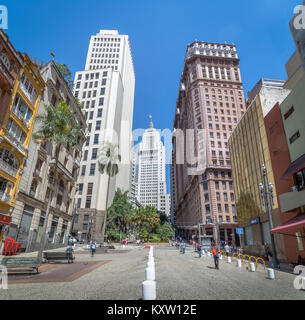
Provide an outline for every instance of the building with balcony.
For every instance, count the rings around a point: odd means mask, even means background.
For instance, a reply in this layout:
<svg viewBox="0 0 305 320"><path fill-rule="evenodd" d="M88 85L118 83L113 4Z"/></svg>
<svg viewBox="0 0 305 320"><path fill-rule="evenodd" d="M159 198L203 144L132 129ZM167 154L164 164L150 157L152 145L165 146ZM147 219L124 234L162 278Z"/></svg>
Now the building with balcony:
<svg viewBox="0 0 305 320"><path fill-rule="evenodd" d="M13 212L21 178L24 171L24 165L28 156L28 150L34 126L34 121L43 92L45 84L38 69L33 63L27 54L23 56L15 51L15 50L8 40L7 36L1 31L0 35L2 50L0 58L1 98L1 112L0 119L1 123L0 132L0 247L2 242L5 227L11 223L12 213ZM9 80L5 83L5 79Z"/></svg>
<svg viewBox="0 0 305 320"><path fill-rule="evenodd" d="M239 63L238 53L234 44L214 43L195 41L187 47L183 71L180 82L180 86L173 126L173 164L172 171L174 175L172 191L172 201L175 205L175 211L176 226L180 235L189 238L198 236L198 223L200 226L200 235L211 235L216 240L234 242L238 240L234 231L237 225L235 203L231 170L231 163L228 143L228 139L246 109ZM219 225L219 233L215 226Z"/></svg>
<svg viewBox="0 0 305 320"><path fill-rule="evenodd" d="M39 107L38 114L42 116L45 112L44 105L51 105L56 107L59 102L64 101L75 111L75 120L83 129L82 134L78 137L79 145L79 150L72 151L68 145L63 146L59 154L59 161L55 169L55 146L50 143L40 144L31 139L29 146L28 156L23 171L23 175L21 179L19 191L12 216L12 220L9 228L8 235L22 244L22 250L28 252L37 250L41 240L46 211L51 189L53 189L53 198L51 204L51 209L47 225L47 234L46 249L59 247L67 245L68 237L71 230L74 205L74 198L76 190L76 182L79 172L82 147L86 138L84 132L86 128L86 123L84 115L69 86L54 62L50 61L49 63L42 65L38 65L40 73L46 85ZM59 179L58 184L54 185L53 178L56 169ZM40 123L34 125L34 132L39 129Z"/></svg>
<svg viewBox="0 0 305 320"><path fill-rule="evenodd" d="M267 170L267 176L268 182L275 185L274 192L274 202L272 206L272 217L274 226L278 226L280 223L278 202L277 199L277 192L268 143L266 130L264 119L277 102L280 103L286 98L290 91L284 88L285 81L266 79L261 79L248 94L247 104L248 106L247 111L239 122L229 139L229 143L232 165L232 169L238 221L240 227L244 229L244 235L242 239L242 245L248 254L252 254L258 256L264 255L264 246L271 244L269 221L267 209L262 200L259 185L263 181L263 177L261 168L264 163ZM279 234L275 239L277 254L280 261L285 261L285 253L283 241L283 237Z"/></svg>

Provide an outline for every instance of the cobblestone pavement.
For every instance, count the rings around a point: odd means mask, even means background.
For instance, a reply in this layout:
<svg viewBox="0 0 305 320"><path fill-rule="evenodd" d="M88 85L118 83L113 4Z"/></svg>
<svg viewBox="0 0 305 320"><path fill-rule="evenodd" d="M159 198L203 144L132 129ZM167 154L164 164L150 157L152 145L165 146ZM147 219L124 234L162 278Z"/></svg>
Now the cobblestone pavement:
<svg viewBox="0 0 305 320"><path fill-rule="evenodd" d="M163 249L154 248L154 254L156 267L157 299L182 300L193 300L218 299L224 300L245 299L305 299L305 291L296 290L293 286L294 275L277 271L275 272L276 280L268 280L262 266L257 272L249 272L245 266L241 269L236 267L234 262L228 265L225 261L220 261L220 270L215 270L212 258L204 257L200 258L189 248L184 255L179 253L178 250L162 248ZM122 254L98 254L93 258L85 254L76 254L76 261L95 261L112 260L108 263L104 264L79 278L71 282L10 284L8 290L0 290L0 300L13 299L36 299L63 300L67 299L96 300L137 300L141 298L142 292L141 284L144 279L147 259L149 250L135 247L128 247L129 252Z"/></svg>

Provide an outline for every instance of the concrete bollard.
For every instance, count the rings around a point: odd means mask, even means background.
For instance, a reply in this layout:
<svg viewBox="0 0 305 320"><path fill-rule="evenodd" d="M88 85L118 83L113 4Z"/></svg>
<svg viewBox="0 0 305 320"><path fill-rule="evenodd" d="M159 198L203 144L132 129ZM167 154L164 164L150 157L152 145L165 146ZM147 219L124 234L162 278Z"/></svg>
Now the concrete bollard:
<svg viewBox="0 0 305 320"><path fill-rule="evenodd" d="M255 265L252 261L250 264L250 270L251 272L255 272L256 270L255 269Z"/></svg>
<svg viewBox="0 0 305 320"><path fill-rule="evenodd" d="M227 263L231 263L232 261L230 256L228 256L227 259Z"/></svg>
<svg viewBox="0 0 305 320"><path fill-rule="evenodd" d="M236 266L241 268L242 267L242 263L241 259L238 259L237 262Z"/></svg>
<svg viewBox="0 0 305 320"><path fill-rule="evenodd" d="M149 281L147 280L142 283L142 299L145 300L156 300L156 282L154 281Z"/></svg>
<svg viewBox="0 0 305 320"><path fill-rule="evenodd" d="M272 280L276 279L275 278L274 270L270 268L268 268L267 271L267 278Z"/></svg>
<svg viewBox="0 0 305 320"><path fill-rule="evenodd" d="M208 250L208 256L212 255L211 254Z"/></svg>
<svg viewBox="0 0 305 320"><path fill-rule="evenodd" d="M146 268L145 273L145 279L148 281L155 281L155 269L153 268Z"/></svg>
<svg viewBox="0 0 305 320"><path fill-rule="evenodd" d="M155 269L155 263L153 261L149 261L147 264L147 268L151 268L151 267Z"/></svg>
<svg viewBox="0 0 305 320"><path fill-rule="evenodd" d="M221 260L223 260L223 256L221 254L219 258Z"/></svg>
<svg viewBox="0 0 305 320"><path fill-rule="evenodd" d="M154 258L153 257L149 257L148 262L153 262L154 264Z"/></svg>

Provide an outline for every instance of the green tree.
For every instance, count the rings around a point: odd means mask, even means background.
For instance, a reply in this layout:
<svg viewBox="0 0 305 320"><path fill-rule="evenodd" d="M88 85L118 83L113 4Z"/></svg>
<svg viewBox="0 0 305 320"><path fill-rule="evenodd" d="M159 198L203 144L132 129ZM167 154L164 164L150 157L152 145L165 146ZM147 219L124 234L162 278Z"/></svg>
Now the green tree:
<svg viewBox="0 0 305 320"><path fill-rule="evenodd" d="M108 208L107 217L107 223L106 228L107 234L117 233L121 231L124 233L128 233L132 225L133 208L130 202L130 199L128 195L128 191L123 191L119 188L116 192L111 206Z"/></svg>
<svg viewBox="0 0 305 320"><path fill-rule="evenodd" d="M72 74L70 70L69 69L66 64L62 64L58 62L55 63L55 64L58 70L59 70L63 77L66 82L71 90L73 89L73 82L71 78Z"/></svg>
<svg viewBox="0 0 305 320"><path fill-rule="evenodd" d="M146 207L137 209L133 217L133 221L135 225L137 231L140 232L140 237L142 232L143 235L144 230L146 230L148 234L148 239L150 233L156 233L160 227L160 216L156 208L149 206Z"/></svg>
<svg viewBox="0 0 305 320"><path fill-rule="evenodd" d="M173 237L174 235L174 231L170 223L166 222L160 227L159 233L162 241L168 241L172 235Z"/></svg>
<svg viewBox="0 0 305 320"><path fill-rule="evenodd" d="M111 177L116 176L119 172L119 170L118 163L121 162L121 156L119 153L119 149L118 145L113 144L109 142L105 142L105 143L101 150L100 151L99 159L98 164L99 162L99 170L101 174L107 174L108 176L108 183L106 199L106 206L105 211L104 222L102 228L102 243L104 246L104 238L106 227L107 218L108 204L109 192Z"/></svg>
<svg viewBox="0 0 305 320"><path fill-rule="evenodd" d="M43 115L39 115L36 117L36 121L41 124L39 130L33 134L34 140L38 143L50 143L55 146L55 163L52 179L51 168L49 175L50 192L47 207L43 228L42 237L38 254L38 259L42 260L42 254L45 245L47 224L53 196L57 194L58 186L58 176L57 171L60 151L63 147L68 145L73 150L79 150L79 141L78 139L82 129L81 126L77 125L75 118L75 114L71 108L64 102L59 102L56 109L53 106L45 105L45 109L46 113Z"/></svg>

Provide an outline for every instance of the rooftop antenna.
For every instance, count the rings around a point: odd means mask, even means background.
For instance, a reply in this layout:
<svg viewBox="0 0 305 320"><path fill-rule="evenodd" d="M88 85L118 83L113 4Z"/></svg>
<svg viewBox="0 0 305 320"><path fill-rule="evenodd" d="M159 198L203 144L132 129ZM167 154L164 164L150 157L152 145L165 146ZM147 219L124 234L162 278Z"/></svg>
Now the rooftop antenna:
<svg viewBox="0 0 305 320"><path fill-rule="evenodd" d="M152 128L153 128L152 115L147 116L151 119L150 120L149 127Z"/></svg>

